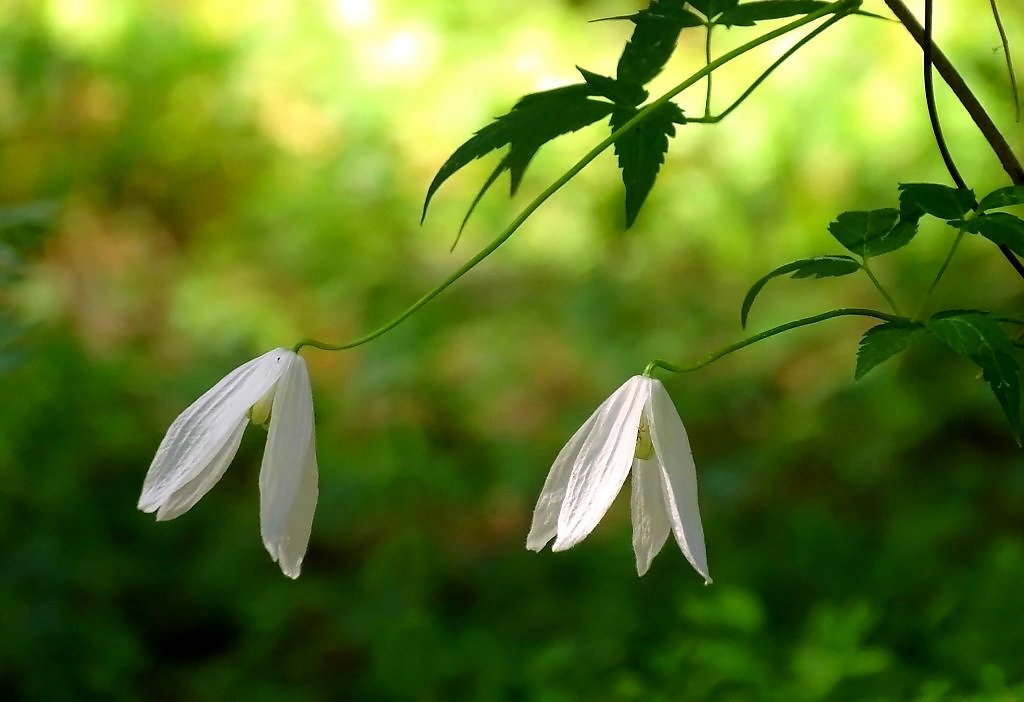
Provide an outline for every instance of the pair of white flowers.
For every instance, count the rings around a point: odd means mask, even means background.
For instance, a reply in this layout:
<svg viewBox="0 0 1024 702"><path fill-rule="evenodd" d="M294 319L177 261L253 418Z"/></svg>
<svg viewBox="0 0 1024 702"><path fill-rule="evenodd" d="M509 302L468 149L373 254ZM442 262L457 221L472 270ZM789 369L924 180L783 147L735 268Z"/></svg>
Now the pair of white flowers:
<svg viewBox="0 0 1024 702"><path fill-rule="evenodd" d="M235 369L186 409L170 426L146 475L138 507L164 521L186 513L221 477L238 449L245 426L251 421L268 429L268 438L260 473L260 519L263 544L287 576L297 578L308 545L318 493L313 406L309 376L304 360L293 351L277 348ZM605 514L631 473L633 542L638 574L643 576L671 533L691 565L710 583L698 506L695 468L684 426L666 390L657 379L636 375L614 392L577 431L556 458L535 508L526 548L539 551L554 538L553 551L563 551L585 539Z"/></svg>

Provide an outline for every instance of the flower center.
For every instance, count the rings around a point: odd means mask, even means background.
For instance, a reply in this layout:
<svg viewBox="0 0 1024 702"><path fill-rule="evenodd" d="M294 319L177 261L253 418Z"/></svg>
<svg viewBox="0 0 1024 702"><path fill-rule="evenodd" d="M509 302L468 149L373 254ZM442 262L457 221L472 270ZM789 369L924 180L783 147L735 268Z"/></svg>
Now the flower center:
<svg viewBox="0 0 1024 702"><path fill-rule="evenodd" d="M272 388L248 410L247 415L252 423L265 429L268 429L271 418L273 400L276 388Z"/></svg>
<svg viewBox="0 0 1024 702"><path fill-rule="evenodd" d="M650 435L648 422L645 416L641 416L640 422L637 432L636 445L634 454L634 458L644 460L650 459L654 453L654 447Z"/></svg>

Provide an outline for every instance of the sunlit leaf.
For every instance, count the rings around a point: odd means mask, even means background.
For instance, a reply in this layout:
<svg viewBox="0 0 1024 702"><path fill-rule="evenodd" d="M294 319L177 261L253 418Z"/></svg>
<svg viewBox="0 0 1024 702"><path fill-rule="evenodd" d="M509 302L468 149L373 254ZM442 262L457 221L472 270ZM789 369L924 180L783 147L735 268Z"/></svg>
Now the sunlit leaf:
<svg viewBox="0 0 1024 702"><path fill-rule="evenodd" d="M925 333L924 325L905 322L886 322L870 329L864 334L859 343L855 379L859 379L876 366L888 359L906 350Z"/></svg>
<svg viewBox="0 0 1024 702"><path fill-rule="evenodd" d="M591 88L590 95L604 97L617 104L629 106L637 106L647 99L648 93L642 86L591 72L577 65L577 70L581 73L586 83Z"/></svg>
<svg viewBox="0 0 1024 702"><path fill-rule="evenodd" d="M773 278L791 274L791 278L802 278L813 277L817 278L845 276L860 269L860 264L854 258L844 255L829 255L824 256L802 259L788 263L773 270L761 278L753 284L744 298L741 308L741 326L745 327L750 309L756 297L767 282Z"/></svg>
<svg viewBox="0 0 1024 702"><path fill-rule="evenodd" d="M961 217L970 211L975 202L974 192L969 189L961 189L939 184L927 183L903 183L898 186L900 191L901 212L905 207L905 203L912 203L926 213L945 220L949 220Z"/></svg>
<svg viewBox="0 0 1024 702"><path fill-rule="evenodd" d="M679 34L683 28L703 25L701 18L683 8L683 3L670 0L653 0L647 8L628 17L636 26L619 59L616 74L619 81L642 86L658 75L674 51ZM633 106L640 104L638 100Z"/></svg>
<svg viewBox="0 0 1024 702"><path fill-rule="evenodd" d="M668 148L669 138L676 134L675 124L685 124L685 118L681 109L673 103L669 102L661 105L652 111L637 125L617 139L614 147L622 174L622 178L625 189L625 228L631 227L654 183ZM636 109L617 106L611 117L611 128L617 130L638 113Z"/></svg>
<svg viewBox="0 0 1024 702"><path fill-rule="evenodd" d="M1014 353L1013 342L997 322L983 312L948 312L936 314L927 323L928 330L945 343L955 352L971 360L983 370L983 377L987 381L1000 404L1016 436L1020 434L1020 389L1019 366Z"/></svg>
<svg viewBox="0 0 1024 702"><path fill-rule="evenodd" d="M457 149L440 168L427 190L421 219L425 217L431 199L439 187L451 176L469 163L507 145L510 151L500 164L498 174L504 170L510 170L513 194L527 166L534 155L543 144L561 135L578 130L610 114L614 106L609 101L592 99L593 87L584 83L528 95L520 99L511 111L480 130ZM497 174L492 174L483 190L496 180Z"/></svg>
<svg viewBox="0 0 1024 702"><path fill-rule="evenodd" d="M979 203L978 208L981 211L1015 205L1024 204L1024 186L1020 185L1013 185L998 189L984 196Z"/></svg>
<svg viewBox="0 0 1024 702"><path fill-rule="evenodd" d="M725 11L716 19L716 23L728 26L752 26L759 21L779 19L799 15L809 14L826 6L830 3L814 0L763 0L759 1L737 4Z"/></svg>

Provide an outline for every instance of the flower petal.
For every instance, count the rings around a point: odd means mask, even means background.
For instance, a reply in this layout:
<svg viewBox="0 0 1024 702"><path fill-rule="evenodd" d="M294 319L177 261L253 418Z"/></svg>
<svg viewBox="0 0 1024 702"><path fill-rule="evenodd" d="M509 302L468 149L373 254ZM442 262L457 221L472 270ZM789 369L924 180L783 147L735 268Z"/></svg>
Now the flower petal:
<svg viewBox="0 0 1024 702"><path fill-rule="evenodd" d="M208 464L207 468L201 471L191 480L176 487L173 492L165 497L157 510L156 519L162 521L173 519L190 509L222 476L236 453L248 421L242 418L226 442Z"/></svg>
<svg viewBox="0 0 1024 702"><path fill-rule="evenodd" d="M610 507L626 478L633 461L640 417L649 392L649 387L642 376L634 376L613 393L595 412L574 463L566 485L565 496L558 516L557 537L551 550L557 551L566 550L585 538L594 528Z"/></svg>
<svg viewBox="0 0 1024 702"><path fill-rule="evenodd" d="M313 407L310 381L304 359L292 352L288 352L285 372L276 387L266 448L260 472L261 532L265 547L287 576L298 578L309 540L318 493L318 472L315 451L315 437Z"/></svg>
<svg viewBox="0 0 1024 702"><path fill-rule="evenodd" d="M161 511L157 518L168 519L187 511L220 478L237 449L249 408L272 388L284 370L285 349L275 349L236 368L181 413L170 426L158 449L145 478L137 508L146 512Z"/></svg>
<svg viewBox="0 0 1024 702"><path fill-rule="evenodd" d="M535 507L526 545L528 550L541 551L557 533L558 516L561 509L572 468L584 443L598 418L598 412L594 412L585 422L558 454L546 479Z"/></svg>
<svg viewBox="0 0 1024 702"><path fill-rule="evenodd" d="M631 507L633 530L632 540L636 561L638 575L642 576L647 572L654 557L661 550L671 530L662 483L662 471L656 459L654 460L635 460L632 469L632 486Z"/></svg>
<svg viewBox="0 0 1024 702"><path fill-rule="evenodd" d="M650 419L651 435L660 469L663 492L667 514L676 540L681 550L693 567L704 577L706 584L711 583L706 561L704 537L699 513L695 467L686 431L679 415L670 397L660 381L651 378L650 405Z"/></svg>

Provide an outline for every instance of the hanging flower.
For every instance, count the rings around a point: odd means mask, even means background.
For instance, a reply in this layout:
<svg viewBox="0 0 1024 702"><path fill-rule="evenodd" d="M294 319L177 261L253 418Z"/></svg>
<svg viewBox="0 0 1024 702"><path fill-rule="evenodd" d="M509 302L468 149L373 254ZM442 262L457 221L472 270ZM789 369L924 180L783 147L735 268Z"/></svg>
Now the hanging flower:
<svg viewBox="0 0 1024 702"><path fill-rule="evenodd" d="M249 421L267 428L268 437L260 473L260 519L263 544L287 577L298 578L309 539L318 493L318 472L315 451L314 417L310 382L305 361L293 351L278 348L250 361L231 372L178 416L165 434L145 478L137 508L147 513L155 512L158 520L170 520L186 512L221 478L238 449L245 426Z"/></svg>
<svg viewBox="0 0 1024 702"><path fill-rule="evenodd" d="M645 575L654 556L660 551L671 532L690 564L710 583L697 498L695 467L685 428L662 382L646 376L634 376L604 401L559 453L548 475L535 508L526 548L539 552L554 537L553 551L567 550L587 537L606 513L632 469L632 500L633 544L639 576Z"/></svg>

